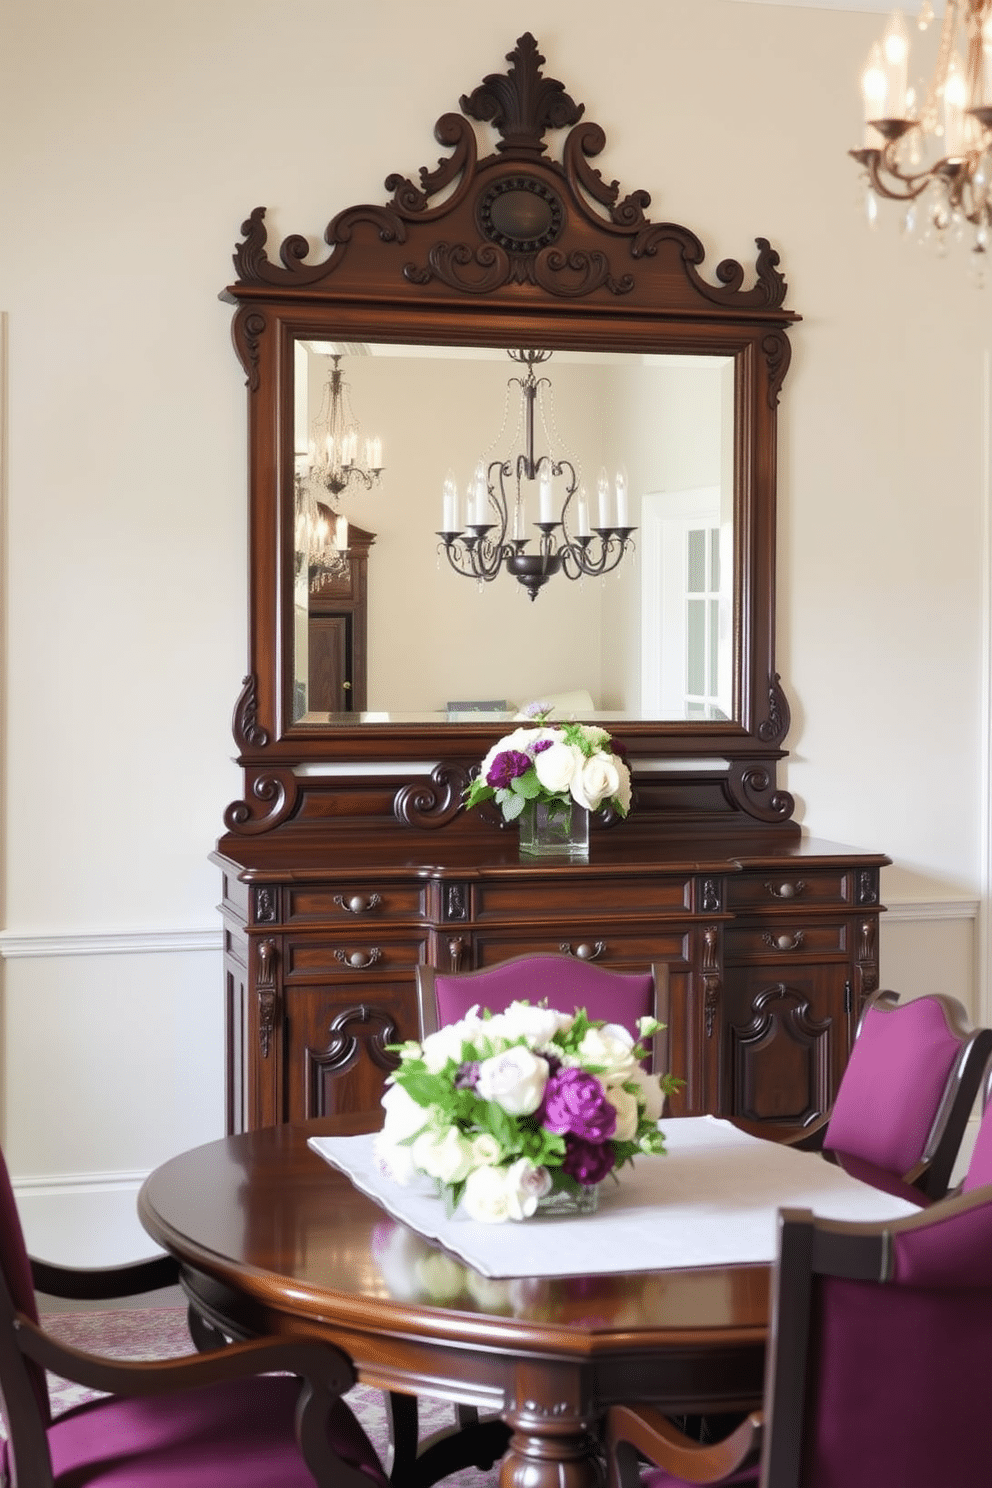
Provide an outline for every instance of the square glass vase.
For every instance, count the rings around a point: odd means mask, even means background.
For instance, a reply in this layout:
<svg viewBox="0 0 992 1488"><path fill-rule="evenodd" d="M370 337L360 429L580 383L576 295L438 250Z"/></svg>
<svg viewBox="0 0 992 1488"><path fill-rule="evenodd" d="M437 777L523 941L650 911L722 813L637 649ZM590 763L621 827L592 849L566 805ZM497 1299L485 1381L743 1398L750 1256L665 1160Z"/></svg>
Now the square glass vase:
<svg viewBox="0 0 992 1488"><path fill-rule="evenodd" d="M589 855L589 812L570 800L566 801L528 802L519 818L519 849L522 857L555 857L587 862Z"/></svg>

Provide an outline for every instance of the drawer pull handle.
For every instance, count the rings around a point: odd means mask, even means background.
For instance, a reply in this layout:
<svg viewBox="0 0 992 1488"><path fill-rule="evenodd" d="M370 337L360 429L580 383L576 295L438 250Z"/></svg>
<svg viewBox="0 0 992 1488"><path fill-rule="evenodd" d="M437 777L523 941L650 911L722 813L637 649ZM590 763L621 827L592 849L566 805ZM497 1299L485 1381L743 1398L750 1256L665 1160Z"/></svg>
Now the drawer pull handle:
<svg viewBox="0 0 992 1488"><path fill-rule="evenodd" d="M797 950L804 944L805 933L800 930L791 935L784 933L774 937L770 932L765 932L763 936L764 943L775 950L784 952Z"/></svg>
<svg viewBox="0 0 992 1488"><path fill-rule="evenodd" d="M346 897L340 894L335 896L334 901L341 908L354 915L366 913L378 907L382 900L378 893L364 894L356 893Z"/></svg>
<svg viewBox="0 0 992 1488"><path fill-rule="evenodd" d="M594 944L584 942L573 948L570 943L561 943L559 949L563 954L572 955L584 961L592 961L600 958L606 949L606 942L598 941Z"/></svg>
<svg viewBox="0 0 992 1488"><path fill-rule="evenodd" d="M765 886L772 898L778 900L790 900L799 896L806 890L806 883L800 880L793 882L787 881L777 885L772 882L767 882Z"/></svg>
<svg viewBox="0 0 992 1488"><path fill-rule="evenodd" d="M360 970L369 968L381 959L382 953L378 947L372 947L367 952L357 950L349 952L343 949L335 950L336 959L351 969Z"/></svg>

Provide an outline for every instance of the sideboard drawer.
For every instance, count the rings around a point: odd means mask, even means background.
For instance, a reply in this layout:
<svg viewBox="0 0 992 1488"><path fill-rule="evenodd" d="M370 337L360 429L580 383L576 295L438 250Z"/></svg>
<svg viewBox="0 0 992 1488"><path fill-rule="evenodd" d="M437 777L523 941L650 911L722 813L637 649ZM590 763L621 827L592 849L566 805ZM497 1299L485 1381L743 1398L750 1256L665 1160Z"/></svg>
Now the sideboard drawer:
<svg viewBox="0 0 992 1488"><path fill-rule="evenodd" d="M688 928L670 927L639 933L618 932L606 922L601 933L585 924L562 922L542 932L501 930L488 934L482 930L473 936L476 969L490 966L517 956L540 954L567 954L615 969L645 970L654 962L687 964L690 956L689 933Z"/></svg>
<svg viewBox="0 0 992 1488"><path fill-rule="evenodd" d="M366 927L356 926L353 935L323 939L312 936L304 938L288 938L285 946L284 979L287 984L299 981L310 981L345 975L408 972L426 960L426 940L422 938L397 938L367 933Z"/></svg>
<svg viewBox="0 0 992 1488"><path fill-rule="evenodd" d="M416 920L425 915L425 889L422 885L371 883L357 877L354 881L338 887L315 885L292 886L285 891L287 924L304 923L356 924L363 921Z"/></svg>
<svg viewBox="0 0 992 1488"><path fill-rule="evenodd" d="M731 924L725 930L725 957L728 963L790 961L813 959L821 956L846 955L848 947L848 921L841 919L826 921L809 921L793 918L786 921L773 921L747 925Z"/></svg>
<svg viewBox="0 0 992 1488"><path fill-rule="evenodd" d="M727 878L727 907L732 910L749 909L771 909L795 906L798 910L805 906L824 907L847 907L853 904L853 872L842 869L815 869L807 871L787 865L761 873L748 872Z"/></svg>
<svg viewBox="0 0 992 1488"><path fill-rule="evenodd" d="M572 919L581 914L589 924L598 922L605 926L618 919L683 915L692 905L692 879L680 876L669 878L659 876L651 879L592 879L580 877L563 881L534 880L499 880L477 885L474 890L475 919L477 923L498 919L511 922Z"/></svg>

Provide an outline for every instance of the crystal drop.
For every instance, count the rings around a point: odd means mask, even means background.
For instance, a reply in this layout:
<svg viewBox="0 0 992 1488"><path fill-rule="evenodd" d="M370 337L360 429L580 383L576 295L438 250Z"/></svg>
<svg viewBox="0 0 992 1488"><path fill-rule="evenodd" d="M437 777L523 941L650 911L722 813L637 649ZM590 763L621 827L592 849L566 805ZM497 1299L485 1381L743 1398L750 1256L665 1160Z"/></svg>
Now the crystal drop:
<svg viewBox="0 0 992 1488"><path fill-rule="evenodd" d="M877 195L873 188L869 187L865 193L864 202L866 217L869 228L873 229L877 226L879 205Z"/></svg>
<svg viewBox="0 0 992 1488"><path fill-rule="evenodd" d="M916 202L911 202L907 208L903 220L902 229L905 236L910 237L915 236L917 230L918 220L916 206Z"/></svg>
<svg viewBox="0 0 992 1488"><path fill-rule="evenodd" d="M919 14L917 24L920 30L926 30L929 25L934 19L934 12L931 0L923 0Z"/></svg>

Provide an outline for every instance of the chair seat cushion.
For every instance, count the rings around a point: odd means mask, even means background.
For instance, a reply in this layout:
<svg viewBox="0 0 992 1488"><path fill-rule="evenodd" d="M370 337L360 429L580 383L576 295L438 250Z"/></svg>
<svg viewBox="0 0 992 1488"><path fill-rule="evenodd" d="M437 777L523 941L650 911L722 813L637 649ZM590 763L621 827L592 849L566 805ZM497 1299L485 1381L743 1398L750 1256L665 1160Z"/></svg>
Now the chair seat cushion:
<svg viewBox="0 0 992 1488"><path fill-rule="evenodd" d="M47 1432L57 1488L236 1488L313 1488L314 1481L295 1441L294 1416L301 1381L291 1376L263 1376L155 1398L106 1397L70 1410L56 1420ZM387 1488L388 1481L371 1444L347 1405L338 1400L330 1417L329 1438L339 1457L366 1473L372 1483Z"/></svg>
<svg viewBox="0 0 992 1488"><path fill-rule="evenodd" d="M642 1472L641 1481L644 1488L692 1488L683 1479L674 1477L659 1468L648 1468ZM756 1464L750 1467L742 1469L731 1475L720 1479L714 1488L722 1488L722 1485L747 1484L758 1484L760 1467Z"/></svg>

